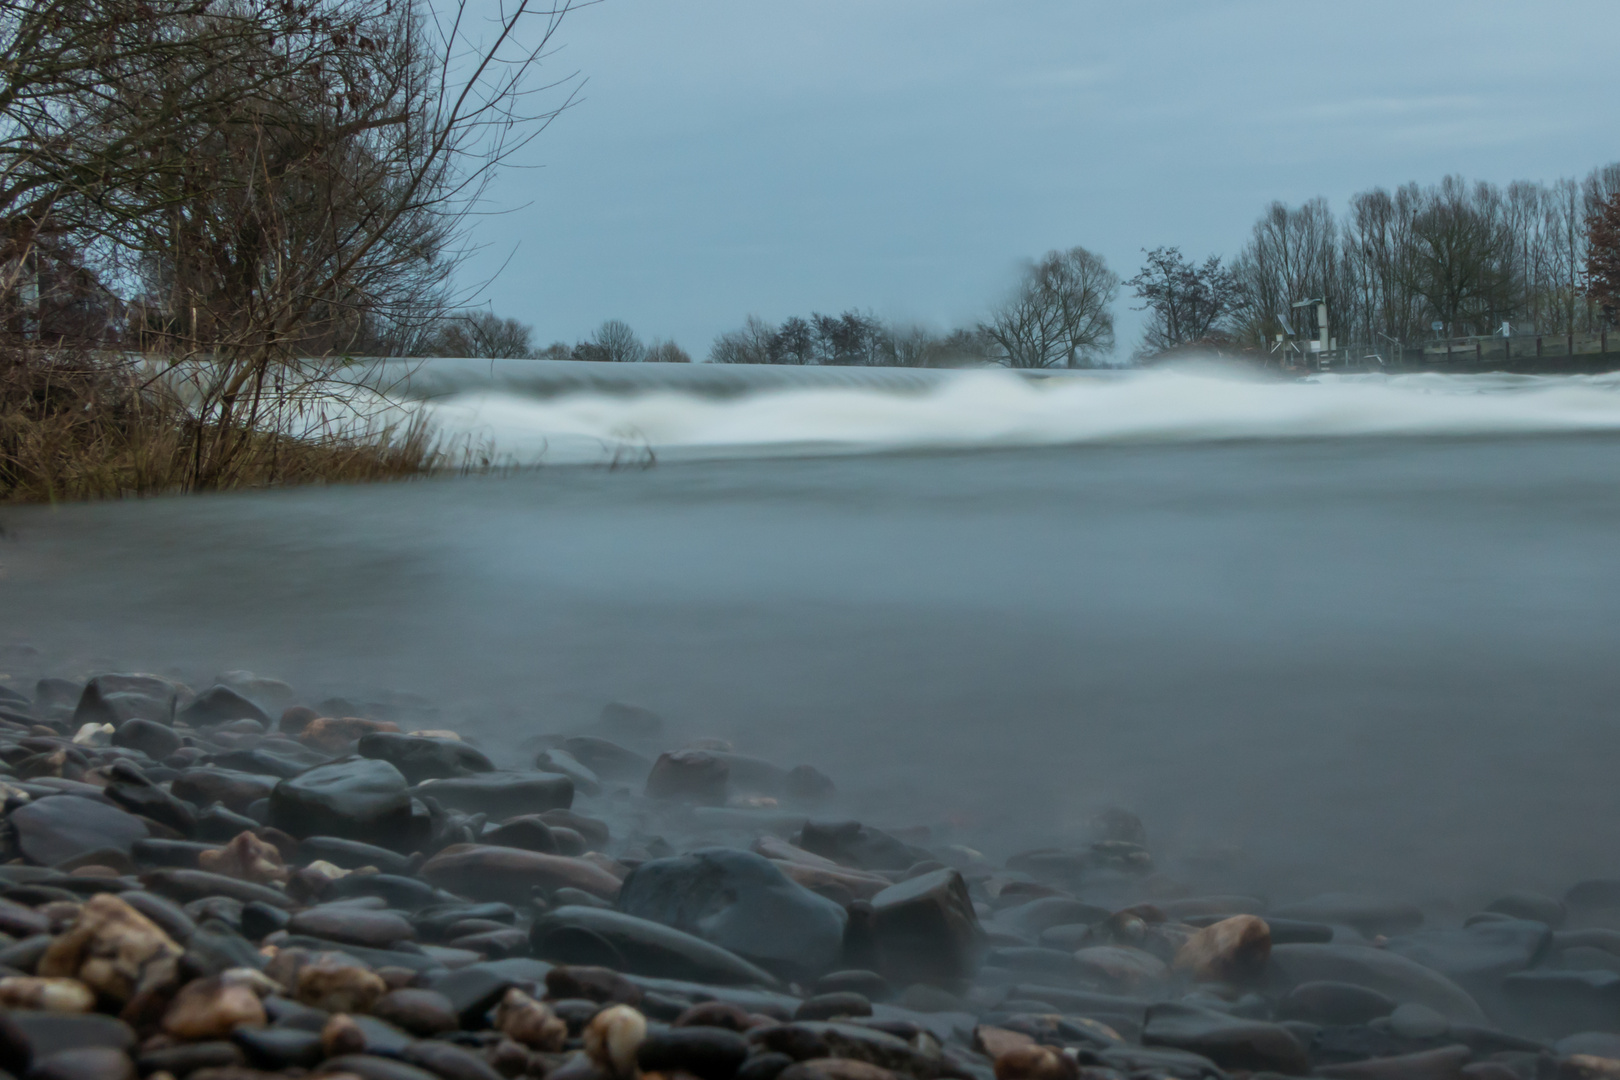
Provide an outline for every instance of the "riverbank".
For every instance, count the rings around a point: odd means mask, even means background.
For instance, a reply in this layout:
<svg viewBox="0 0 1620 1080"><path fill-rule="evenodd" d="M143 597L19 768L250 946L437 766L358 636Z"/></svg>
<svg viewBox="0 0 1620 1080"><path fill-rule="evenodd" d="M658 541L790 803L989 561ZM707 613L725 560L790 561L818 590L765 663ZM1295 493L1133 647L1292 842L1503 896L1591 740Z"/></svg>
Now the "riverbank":
<svg viewBox="0 0 1620 1080"><path fill-rule="evenodd" d="M263 416L252 416L230 425L197 422L182 397L150 371L127 362L73 353L59 357L30 355L0 359L0 503L62 502L315 484L371 482L427 476L447 463L431 431L421 420L379 425L327 424L299 419L297 431L291 431L285 417L300 408L294 400L266 399Z"/></svg>
<svg viewBox="0 0 1620 1080"><path fill-rule="evenodd" d="M301 705L292 686L238 672L201 691L142 673L41 679L28 692L0 691L0 750L7 864L0 866L0 1064L15 1076L91 1080L159 1075L215 1080L315 1072L380 1080L627 1079L641 1073L719 1080L1000 1080L1260 1072L1338 1076L1588 1076L1619 1068L1620 881L1576 881L1559 897L1511 890L1455 921L1402 899L1330 894L1279 905L1163 873L1141 819L1121 807L1102 811L1068 842L996 858L924 826L840 819L838 782L809 763L764 761L716 739L672 740L657 713L614 703L589 725L544 736L522 758L495 760L456 733L343 714L352 701Z"/></svg>

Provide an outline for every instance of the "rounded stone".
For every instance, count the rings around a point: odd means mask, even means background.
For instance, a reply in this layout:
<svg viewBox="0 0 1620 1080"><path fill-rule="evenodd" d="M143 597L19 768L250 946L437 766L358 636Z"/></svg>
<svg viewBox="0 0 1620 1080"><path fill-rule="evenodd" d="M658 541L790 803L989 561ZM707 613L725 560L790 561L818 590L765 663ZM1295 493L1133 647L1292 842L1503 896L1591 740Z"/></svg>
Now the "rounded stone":
<svg viewBox="0 0 1620 1080"><path fill-rule="evenodd" d="M1446 1034L1450 1029L1450 1022L1436 1010L1419 1003L1405 1003L1392 1010L1388 1020L1391 1032L1399 1036L1416 1039L1435 1038Z"/></svg>
<svg viewBox="0 0 1620 1080"><path fill-rule="evenodd" d="M444 995L432 990L405 988L390 991L379 999L372 1010L373 1015L419 1037L428 1038L441 1033L460 1029L460 1021L450 1000Z"/></svg>
<svg viewBox="0 0 1620 1080"><path fill-rule="evenodd" d="M408 784L398 769L384 761L357 759L316 766L293 778L279 781L270 795L269 824L299 839L310 836L335 836L397 849L410 838L413 817Z"/></svg>
<svg viewBox="0 0 1620 1080"><path fill-rule="evenodd" d="M816 995L803 1001L793 1015L796 1021L830 1020L835 1018L872 1016L873 1012L871 1001L862 994L850 990Z"/></svg>

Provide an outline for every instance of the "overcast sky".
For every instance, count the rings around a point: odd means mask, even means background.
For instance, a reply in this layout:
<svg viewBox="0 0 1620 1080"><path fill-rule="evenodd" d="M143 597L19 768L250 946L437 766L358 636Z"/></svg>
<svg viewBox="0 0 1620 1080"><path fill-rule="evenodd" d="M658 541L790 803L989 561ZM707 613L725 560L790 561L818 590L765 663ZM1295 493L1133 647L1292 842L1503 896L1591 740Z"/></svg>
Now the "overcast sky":
<svg viewBox="0 0 1620 1080"><path fill-rule="evenodd" d="M1358 0L1354 4L1264 0L606 0L569 17L547 71L587 78L581 100L529 148L491 194L506 214L481 220L467 281L505 267L482 295L495 311L533 324L539 342L580 340L605 318L624 318L645 338L672 337L701 360L715 335L755 313L768 319L855 307L944 329L976 320L1010 285L1019 259L1078 243L1101 253L1124 278L1137 271L1141 248L1176 243L1191 257L1235 254L1265 204L1327 195L1338 211L1353 191L1456 173L1499 182L1578 175L1620 156L1614 71L1620 16L1615 0ZM1135 346L1140 320L1125 295L1117 306L1123 351Z"/></svg>

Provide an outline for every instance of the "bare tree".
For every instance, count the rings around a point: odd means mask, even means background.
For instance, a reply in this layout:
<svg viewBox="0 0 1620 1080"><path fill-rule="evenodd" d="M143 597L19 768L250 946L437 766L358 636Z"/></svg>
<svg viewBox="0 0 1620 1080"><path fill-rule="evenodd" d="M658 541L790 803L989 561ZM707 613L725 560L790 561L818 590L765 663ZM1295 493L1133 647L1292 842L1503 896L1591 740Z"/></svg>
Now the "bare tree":
<svg viewBox="0 0 1620 1080"><path fill-rule="evenodd" d="M1242 338L1265 341L1283 328L1281 322L1294 302L1309 298L1326 298L1331 317L1338 318L1353 306L1353 295L1347 287L1339 243L1339 225L1325 199L1314 199L1296 208L1275 201L1254 225L1250 242L1232 265L1242 302L1233 319Z"/></svg>
<svg viewBox="0 0 1620 1080"><path fill-rule="evenodd" d="M629 325L621 320L611 319L603 322L588 341L575 348L575 358L609 362L640 362L645 358L646 348Z"/></svg>
<svg viewBox="0 0 1620 1080"><path fill-rule="evenodd" d="M1090 366L1098 356L1112 349L1114 341L1111 305L1118 293L1119 280L1101 258L1080 246L1064 251L1049 252L1040 262L1029 264L1015 293L978 329L996 344L996 360L1010 367L1033 368Z"/></svg>
<svg viewBox="0 0 1620 1080"><path fill-rule="evenodd" d="M654 343L648 347L644 358L645 362L654 363L692 363L692 357L673 340L662 340Z"/></svg>
<svg viewBox="0 0 1620 1080"><path fill-rule="evenodd" d="M573 0L515 0L489 21L462 3L435 10L408 0L329 0L249 6L246 0L0 0L0 53L15 61L0 76L0 195L7 221L19 229L68 236L105 268L104 279L127 284L142 295L131 309L136 344L159 353L192 381L194 415L190 487L222 486L269 430L283 430L286 409L309 409L329 370L319 358L346 352L362 335L408 337L401 328L442 314L452 273L465 249L466 222L493 173L558 111L531 107L532 73Z"/></svg>
<svg viewBox="0 0 1620 1080"><path fill-rule="evenodd" d="M503 318L485 310L457 314L445 318L429 342L424 355L452 357L499 358L529 358L535 353L532 344L532 328L515 319Z"/></svg>
<svg viewBox="0 0 1620 1080"><path fill-rule="evenodd" d="M776 332L773 326L756 316L750 315L742 328L719 335L711 347L709 361L715 363L742 364L765 364L773 362L772 341Z"/></svg>
<svg viewBox="0 0 1620 1080"><path fill-rule="evenodd" d="M1237 281L1231 271L1223 267L1219 256L1212 256L1200 265L1187 260L1177 247L1160 247L1146 252L1146 261L1140 272L1127 282L1150 315L1141 351L1148 354L1160 353L1207 338L1225 316L1235 308L1238 297Z"/></svg>

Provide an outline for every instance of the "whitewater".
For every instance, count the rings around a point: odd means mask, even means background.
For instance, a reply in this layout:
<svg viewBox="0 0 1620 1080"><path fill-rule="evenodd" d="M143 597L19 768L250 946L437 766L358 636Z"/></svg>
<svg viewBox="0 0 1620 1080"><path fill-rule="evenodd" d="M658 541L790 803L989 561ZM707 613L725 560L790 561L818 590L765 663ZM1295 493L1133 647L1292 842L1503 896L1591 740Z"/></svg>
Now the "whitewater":
<svg viewBox="0 0 1620 1080"><path fill-rule="evenodd" d="M1409 374L1324 375L1288 381L1214 363L1138 371L1019 373L998 370L748 369L715 366L587 365L538 361L427 361L371 382L404 408L424 414L447 444L518 466L1130 443L1165 443L1390 436L1439 437L1620 432L1620 373L1572 376Z"/></svg>

